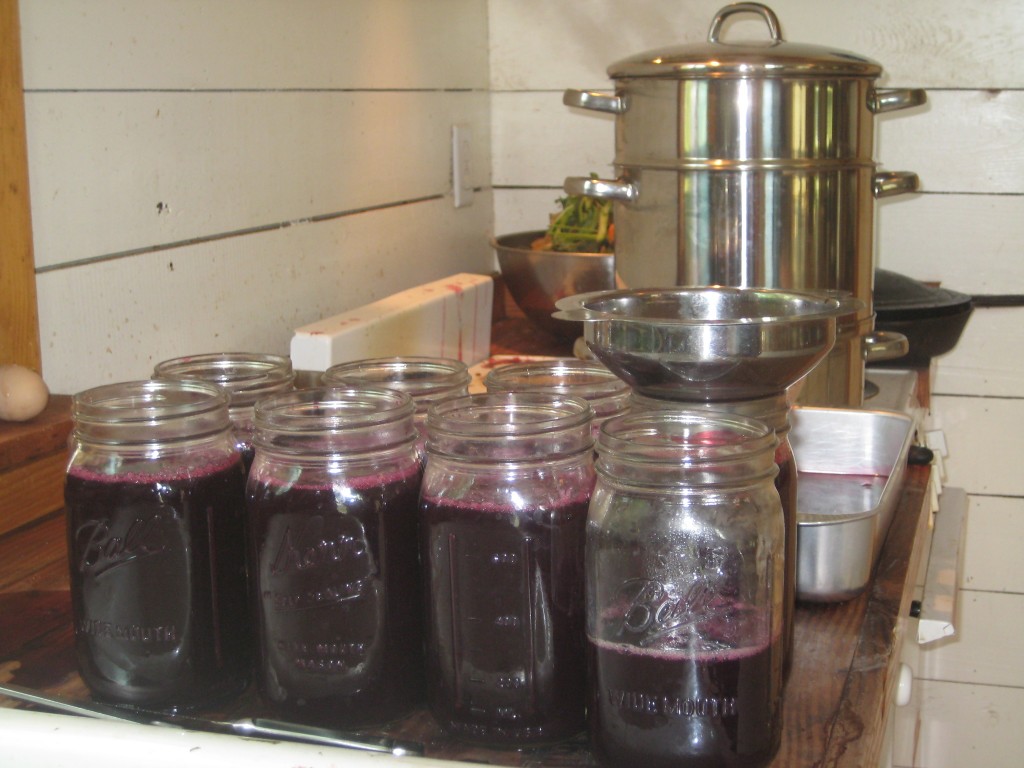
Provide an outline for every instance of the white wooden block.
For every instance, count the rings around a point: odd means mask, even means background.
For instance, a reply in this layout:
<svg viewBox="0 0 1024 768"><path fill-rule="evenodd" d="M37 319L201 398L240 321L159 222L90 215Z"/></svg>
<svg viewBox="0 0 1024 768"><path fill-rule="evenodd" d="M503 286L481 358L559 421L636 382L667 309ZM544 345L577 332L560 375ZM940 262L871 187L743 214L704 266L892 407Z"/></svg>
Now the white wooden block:
<svg viewBox="0 0 1024 768"><path fill-rule="evenodd" d="M491 318L493 298L493 280L488 276L462 273L400 292L359 308L303 326L296 330L291 343L291 359L295 369L322 371L335 364L351 360L400 355L416 355L451 358L474 364L489 356Z"/></svg>

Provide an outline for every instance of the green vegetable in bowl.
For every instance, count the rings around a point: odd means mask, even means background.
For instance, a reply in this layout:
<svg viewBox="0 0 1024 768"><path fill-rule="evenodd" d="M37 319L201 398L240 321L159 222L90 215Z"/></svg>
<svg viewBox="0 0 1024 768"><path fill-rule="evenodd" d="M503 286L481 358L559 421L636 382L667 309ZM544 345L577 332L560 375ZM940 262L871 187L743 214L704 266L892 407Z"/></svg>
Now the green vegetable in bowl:
<svg viewBox="0 0 1024 768"><path fill-rule="evenodd" d="M611 201L578 195L570 195L557 199L563 210L553 218L544 237L534 242L532 246L534 250L550 250L568 252L611 252L614 247L614 226ZM595 179L597 174L591 174Z"/></svg>

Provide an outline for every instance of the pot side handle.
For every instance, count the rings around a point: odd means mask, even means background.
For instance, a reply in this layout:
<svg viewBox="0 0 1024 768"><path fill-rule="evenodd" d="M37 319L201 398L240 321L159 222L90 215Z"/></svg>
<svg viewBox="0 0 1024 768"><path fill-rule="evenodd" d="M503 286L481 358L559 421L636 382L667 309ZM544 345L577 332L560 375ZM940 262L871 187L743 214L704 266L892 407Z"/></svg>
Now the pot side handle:
<svg viewBox="0 0 1024 768"><path fill-rule="evenodd" d="M621 114L625 112L627 107L625 100L611 93L568 89L563 92L563 105L612 114Z"/></svg>
<svg viewBox="0 0 1024 768"><path fill-rule="evenodd" d="M925 104L927 100L927 92L922 89L873 89L868 96L868 109L875 114L895 111Z"/></svg>
<svg viewBox="0 0 1024 768"><path fill-rule="evenodd" d="M878 172L873 175L873 195L876 199L914 192L918 191L920 185L919 178L916 173L901 171L890 171L888 172Z"/></svg>
<svg viewBox="0 0 1024 768"><path fill-rule="evenodd" d="M583 177L567 177L564 182L563 189L568 195L578 195L609 200L616 200L626 202L633 202L637 200L639 192L637 184L620 180L608 180Z"/></svg>
<svg viewBox="0 0 1024 768"><path fill-rule="evenodd" d="M909 352L909 341L905 335L894 331L874 330L862 338L862 357L867 362L874 362L901 358Z"/></svg>

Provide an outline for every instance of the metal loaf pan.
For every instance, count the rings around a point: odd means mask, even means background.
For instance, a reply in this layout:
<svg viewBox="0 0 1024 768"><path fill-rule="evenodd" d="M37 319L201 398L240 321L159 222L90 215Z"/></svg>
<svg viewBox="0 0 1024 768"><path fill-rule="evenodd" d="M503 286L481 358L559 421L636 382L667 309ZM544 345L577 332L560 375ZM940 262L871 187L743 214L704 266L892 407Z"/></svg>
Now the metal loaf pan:
<svg viewBox="0 0 1024 768"><path fill-rule="evenodd" d="M902 490L908 454L913 436L913 419L899 412L809 407L791 408L790 439L798 470L797 493L798 549L797 576L797 598L804 601L835 602L853 598L865 589Z"/></svg>

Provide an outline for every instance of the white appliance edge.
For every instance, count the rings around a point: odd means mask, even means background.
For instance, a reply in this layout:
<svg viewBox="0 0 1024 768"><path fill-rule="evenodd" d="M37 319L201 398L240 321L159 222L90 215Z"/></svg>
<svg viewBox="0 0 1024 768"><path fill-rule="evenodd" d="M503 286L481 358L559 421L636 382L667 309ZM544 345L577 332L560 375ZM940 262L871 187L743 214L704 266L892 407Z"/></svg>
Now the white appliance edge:
<svg viewBox="0 0 1024 768"><path fill-rule="evenodd" d="M257 768L377 768L410 766L414 768L451 768L455 765L471 768L479 764L447 761L421 757L404 757L346 749L184 730L170 726L146 725L0 707L0 738L3 744L2 765L20 768L77 768L93 761L108 768L136 768L141 765L157 768L223 768L230 765Z"/></svg>

